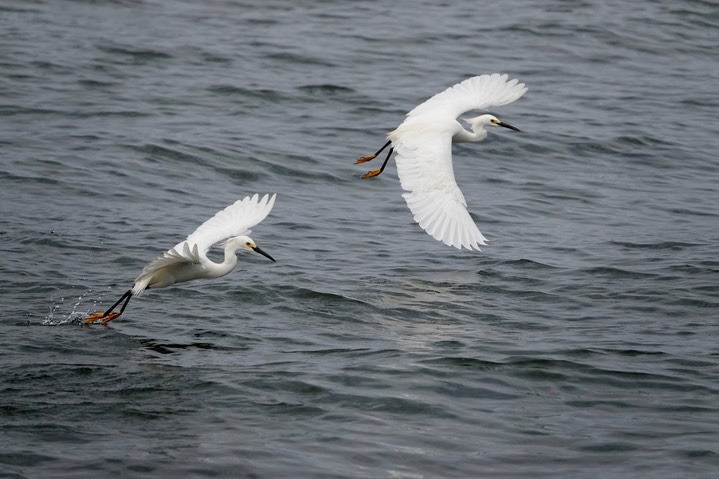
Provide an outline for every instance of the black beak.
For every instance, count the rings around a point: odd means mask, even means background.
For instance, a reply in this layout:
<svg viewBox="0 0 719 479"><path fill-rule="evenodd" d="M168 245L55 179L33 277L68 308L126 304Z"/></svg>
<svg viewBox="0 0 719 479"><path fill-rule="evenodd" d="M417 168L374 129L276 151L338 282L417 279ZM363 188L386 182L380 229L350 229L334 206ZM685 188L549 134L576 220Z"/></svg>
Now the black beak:
<svg viewBox="0 0 719 479"><path fill-rule="evenodd" d="M515 131L520 132L521 130L507 123L501 121L496 124L499 126L501 126Z"/></svg>
<svg viewBox="0 0 719 479"><path fill-rule="evenodd" d="M275 259L270 256L270 255L260 248L256 246L252 248L253 250L254 251L260 254L273 261L274 262L276 262Z"/></svg>

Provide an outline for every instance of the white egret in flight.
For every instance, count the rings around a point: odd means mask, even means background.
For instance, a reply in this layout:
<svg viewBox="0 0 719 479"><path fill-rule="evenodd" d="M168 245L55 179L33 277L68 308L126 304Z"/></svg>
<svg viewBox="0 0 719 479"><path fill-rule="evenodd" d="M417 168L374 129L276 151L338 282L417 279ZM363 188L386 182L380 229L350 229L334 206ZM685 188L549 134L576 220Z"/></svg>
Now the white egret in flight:
<svg viewBox="0 0 719 479"><path fill-rule="evenodd" d="M372 160L391 144L390 149L381 167L365 174L362 178L369 178L379 175L384 169L394 150L398 174L407 204L419 226L434 238L456 248L478 249L486 240L472 220L466 208L466 201L455 180L452 163L452 143L483 141L487 135L486 126L500 126L518 131L515 127L501 121L491 113L465 119L471 131L466 130L457 119L460 115L471 110L486 109L512 103L521 97L528 89L516 79L508 80L508 76L495 73L469 78L435 95L409 112L401 125L387 135L388 142L374 154L359 158L355 163L362 163Z"/></svg>
<svg viewBox="0 0 719 479"><path fill-rule="evenodd" d="M220 211L200 226L185 239L147 265L137 277L132 288L107 310L93 313L83 320L84 325L100 320L105 324L121 315L132 296L140 296L145 289L166 287L176 283L200 279L221 277L231 272L237 264L236 251L241 250L252 250L274 261L272 257L257 246L253 240L247 235L251 233L250 229L262 221L271 212L277 195L266 195L261 198L256 194L238 201ZM224 260L221 264L213 262L205 255L212 245L224 239ZM124 301L119 312L113 312L116 307Z"/></svg>

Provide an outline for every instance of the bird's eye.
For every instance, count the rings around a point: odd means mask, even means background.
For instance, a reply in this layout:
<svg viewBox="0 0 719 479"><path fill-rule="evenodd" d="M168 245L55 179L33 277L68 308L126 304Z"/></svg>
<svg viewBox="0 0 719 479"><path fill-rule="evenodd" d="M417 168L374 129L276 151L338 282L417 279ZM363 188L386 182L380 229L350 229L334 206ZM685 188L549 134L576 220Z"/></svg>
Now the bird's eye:
<svg viewBox="0 0 719 479"><path fill-rule="evenodd" d="M251 246L251 242L246 242L246 246L250 247Z"/></svg>

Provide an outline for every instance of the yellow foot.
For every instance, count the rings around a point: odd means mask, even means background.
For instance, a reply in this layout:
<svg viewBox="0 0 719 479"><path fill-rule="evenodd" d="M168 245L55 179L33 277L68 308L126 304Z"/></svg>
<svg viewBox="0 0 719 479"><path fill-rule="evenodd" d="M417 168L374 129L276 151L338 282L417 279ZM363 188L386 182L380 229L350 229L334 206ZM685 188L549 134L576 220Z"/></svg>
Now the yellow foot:
<svg viewBox="0 0 719 479"><path fill-rule="evenodd" d="M374 159L378 155L373 154L373 155L364 156L360 158L358 158L355 162L355 164L358 164L368 162Z"/></svg>
<svg viewBox="0 0 719 479"><path fill-rule="evenodd" d="M363 175L362 178L365 179L371 178L377 176L381 173L381 169L374 169L376 170L372 170Z"/></svg>
<svg viewBox="0 0 719 479"><path fill-rule="evenodd" d="M104 312L102 311L98 311L100 312L95 312L86 317L83 321L83 324L90 324L94 323L94 322L104 318Z"/></svg>
<svg viewBox="0 0 719 479"><path fill-rule="evenodd" d="M102 323L105 324L118 317L122 313L116 312L112 312L114 313L111 313L102 319Z"/></svg>
<svg viewBox="0 0 719 479"><path fill-rule="evenodd" d="M104 312L100 311L99 312L95 312L86 317L83 321L83 324L91 324L97 321L102 321L103 324L107 324L110 321L118 317L121 313L117 312L113 312L105 316Z"/></svg>

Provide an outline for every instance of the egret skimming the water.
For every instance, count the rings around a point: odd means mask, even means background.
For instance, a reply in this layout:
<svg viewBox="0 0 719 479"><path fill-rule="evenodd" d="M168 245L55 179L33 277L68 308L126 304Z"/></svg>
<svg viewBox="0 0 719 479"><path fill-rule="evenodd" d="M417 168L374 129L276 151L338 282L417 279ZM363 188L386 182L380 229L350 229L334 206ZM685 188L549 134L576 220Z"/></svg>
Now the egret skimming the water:
<svg viewBox="0 0 719 479"><path fill-rule="evenodd" d="M140 296L145 289L166 287L176 283L206 278L215 278L223 276L231 272L237 264L236 251L241 250L252 250L275 262L271 256L258 247L252 239L247 235L251 233L250 229L262 221L271 212L277 195L266 195L261 198L256 194L238 201L222 210L205 222L184 240L147 265L137 277L132 288L107 310L93 313L83 320L84 325L100 320L105 324L121 315L132 296ZM221 264L213 262L205 255L212 245L224 240L224 260ZM119 312L113 312L116 307L124 301Z"/></svg>
<svg viewBox="0 0 719 479"><path fill-rule="evenodd" d="M486 240L472 220L466 208L466 201L455 180L452 163L452 143L484 141L489 126L500 126L518 131L515 127L501 121L493 114L483 114L466 120L470 128L468 132L457 119L459 115L472 110L485 109L509 104L520 98L528 89L516 79L508 80L508 75L495 74L469 78L435 95L409 112L401 125L387 135L388 142L375 154L359 158L355 163L362 163L375 159L386 147L391 146L382 166L365 174L362 178L370 178L381 174L394 151L400 185L406 192L402 195L420 227L437 240L457 248L478 249Z"/></svg>

